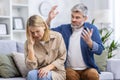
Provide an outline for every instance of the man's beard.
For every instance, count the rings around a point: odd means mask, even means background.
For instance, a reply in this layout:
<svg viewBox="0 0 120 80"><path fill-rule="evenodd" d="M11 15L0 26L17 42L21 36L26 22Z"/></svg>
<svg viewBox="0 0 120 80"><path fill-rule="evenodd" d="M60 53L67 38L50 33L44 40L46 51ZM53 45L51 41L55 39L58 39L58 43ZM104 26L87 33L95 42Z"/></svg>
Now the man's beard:
<svg viewBox="0 0 120 80"><path fill-rule="evenodd" d="M78 29L82 27L83 26L75 26L71 24L71 27L74 29Z"/></svg>
<svg viewBox="0 0 120 80"><path fill-rule="evenodd" d="M74 29L78 29L82 27L83 25L83 23L80 24L82 25L75 25L71 24L71 27Z"/></svg>

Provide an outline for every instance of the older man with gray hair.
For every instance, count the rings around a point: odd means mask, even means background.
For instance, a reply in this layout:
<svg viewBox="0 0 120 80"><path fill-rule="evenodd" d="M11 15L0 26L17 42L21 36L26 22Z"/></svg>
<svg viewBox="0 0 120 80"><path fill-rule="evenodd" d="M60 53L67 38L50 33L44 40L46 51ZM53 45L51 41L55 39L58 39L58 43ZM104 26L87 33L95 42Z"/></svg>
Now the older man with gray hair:
<svg viewBox="0 0 120 80"><path fill-rule="evenodd" d="M76 4L71 10L71 24L64 24L59 26L55 28L52 28L52 30L60 32L62 35L63 36L67 51L67 56L65 66L66 66L67 80L99 80L99 75L100 71L96 64L95 63L94 58L94 54L100 55L102 52L104 48L102 44L101 38L100 37L99 32L96 26L85 21L88 19L88 8L82 3L78 3L80 4ZM48 25L49 25L51 21L58 13L59 12L55 12L55 10L57 6L54 6L49 13L49 15L47 21Z"/></svg>

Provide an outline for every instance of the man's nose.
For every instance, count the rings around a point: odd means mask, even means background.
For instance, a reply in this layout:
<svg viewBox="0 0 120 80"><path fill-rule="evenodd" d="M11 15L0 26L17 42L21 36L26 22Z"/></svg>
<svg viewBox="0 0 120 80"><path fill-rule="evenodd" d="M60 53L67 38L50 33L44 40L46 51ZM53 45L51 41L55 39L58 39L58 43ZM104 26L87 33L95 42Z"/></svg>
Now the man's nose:
<svg viewBox="0 0 120 80"><path fill-rule="evenodd" d="M72 21L76 21L76 18L72 18Z"/></svg>

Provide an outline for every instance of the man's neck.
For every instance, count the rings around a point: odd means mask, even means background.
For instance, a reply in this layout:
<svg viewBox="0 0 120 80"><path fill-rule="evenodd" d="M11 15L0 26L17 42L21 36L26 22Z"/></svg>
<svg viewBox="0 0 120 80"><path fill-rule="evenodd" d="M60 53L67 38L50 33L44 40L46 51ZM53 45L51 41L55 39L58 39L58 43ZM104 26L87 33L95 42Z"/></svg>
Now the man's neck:
<svg viewBox="0 0 120 80"><path fill-rule="evenodd" d="M72 25L71 26L73 31L75 31L80 30L83 26L84 25L77 27L76 27Z"/></svg>

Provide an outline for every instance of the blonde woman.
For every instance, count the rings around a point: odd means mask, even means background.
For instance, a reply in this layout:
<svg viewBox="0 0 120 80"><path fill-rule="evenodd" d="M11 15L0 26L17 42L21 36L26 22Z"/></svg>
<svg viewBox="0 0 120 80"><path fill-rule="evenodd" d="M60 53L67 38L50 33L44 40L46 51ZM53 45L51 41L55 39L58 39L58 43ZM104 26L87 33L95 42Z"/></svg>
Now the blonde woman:
<svg viewBox="0 0 120 80"><path fill-rule="evenodd" d="M45 22L41 17L37 15L33 15L28 19L26 29L27 40L25 44L25 59L26 65L30 71L29 71L27 76L27 80L66 80L66 74L64 66L64 64L66 57L66 50L65 46L64 41L60 33L49 30L49 29Z"/></svg>

